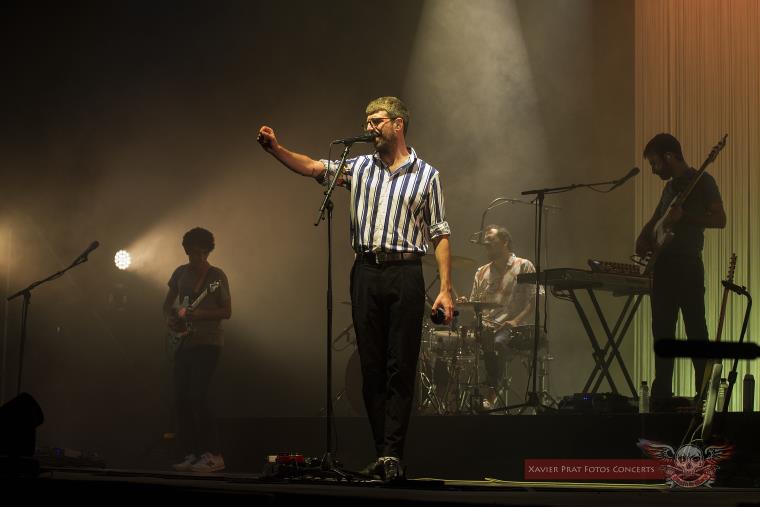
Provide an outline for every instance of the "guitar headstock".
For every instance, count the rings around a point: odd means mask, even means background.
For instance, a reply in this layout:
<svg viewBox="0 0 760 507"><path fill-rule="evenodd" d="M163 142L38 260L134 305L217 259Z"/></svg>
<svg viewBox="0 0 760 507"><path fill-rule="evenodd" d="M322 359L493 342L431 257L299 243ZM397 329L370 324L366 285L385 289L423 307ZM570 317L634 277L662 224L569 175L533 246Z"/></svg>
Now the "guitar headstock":
<svg viewBox="0 0 760 507"><path fill-rule="evenodd" d="M217 280L217 281L212 282L209 284L208 291L209 293L213 293L216 290L221 286L221 282Z"/></svg>
<svg viewBox="0 0 760 507"><path fill-rule="evenodd" d="M729 267L726 279L728 282L733 283L734 276L735 274L735 270L737 261L737 257L736 253L732 253L730 258Z"/></svg>
<svg viewBox="0 0 760 507"><path fill-rule="evenodd" d="M708 163L712 163L720 152L726 145L727 134L725 134L719 142L714 146L709 155L707 159Z"/></svg>

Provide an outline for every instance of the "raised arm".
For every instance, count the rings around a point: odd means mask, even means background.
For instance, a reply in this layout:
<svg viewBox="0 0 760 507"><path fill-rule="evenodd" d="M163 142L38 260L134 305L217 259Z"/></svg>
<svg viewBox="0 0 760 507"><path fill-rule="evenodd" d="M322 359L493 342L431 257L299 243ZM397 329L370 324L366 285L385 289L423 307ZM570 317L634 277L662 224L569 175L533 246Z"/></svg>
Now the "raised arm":
<svg viewBox="0 0 760 507"><path fill-rule="evenodd" d="M313 159L305 155L290 151L278 143L274 130L267 126L262 126L258 132L257 140L263 149L272 155L285 166L291 170L303 176L312 177L316 178L322 176L326 169L322 162Z"/></svg>

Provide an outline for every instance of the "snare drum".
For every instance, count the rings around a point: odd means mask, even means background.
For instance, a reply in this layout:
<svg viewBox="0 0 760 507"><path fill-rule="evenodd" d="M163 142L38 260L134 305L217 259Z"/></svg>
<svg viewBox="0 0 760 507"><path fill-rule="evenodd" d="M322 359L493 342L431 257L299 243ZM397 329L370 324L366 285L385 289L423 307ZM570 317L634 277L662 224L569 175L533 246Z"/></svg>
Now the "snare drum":
<svg viewBox="0 0 760 507"><path fill-rule="evenodd" d="M429 336L430 349L432 353L439 357L448 358L471 356L475 354L475 337L473 331L462 326L457 329L430 329Z"/></svg>

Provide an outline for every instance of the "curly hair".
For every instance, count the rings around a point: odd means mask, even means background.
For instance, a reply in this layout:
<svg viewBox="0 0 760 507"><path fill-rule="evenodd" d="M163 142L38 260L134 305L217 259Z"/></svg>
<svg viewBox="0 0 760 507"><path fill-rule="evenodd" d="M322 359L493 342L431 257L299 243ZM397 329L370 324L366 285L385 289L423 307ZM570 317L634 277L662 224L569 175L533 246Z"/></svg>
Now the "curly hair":
<svg viewBox="0 0 760 507"><path fill-rule="evenodd" d="M186 253L189 254L189 249L193 247L199 247L210 252L214 250L215 246L214 237L212 233L206 229L199 227L195 227L184 234L182 242L182 245Z"/></svg>

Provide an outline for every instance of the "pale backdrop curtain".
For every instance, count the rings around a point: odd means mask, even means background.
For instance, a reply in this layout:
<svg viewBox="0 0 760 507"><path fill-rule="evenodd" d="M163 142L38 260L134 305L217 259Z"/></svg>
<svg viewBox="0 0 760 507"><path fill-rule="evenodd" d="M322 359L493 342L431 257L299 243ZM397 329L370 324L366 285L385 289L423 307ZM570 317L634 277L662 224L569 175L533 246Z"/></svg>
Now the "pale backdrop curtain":
<svg viewBox="0 0 760 507"><path fill-rule="evenodd" d="M642 176L636 179L636 234L650 217L658 201L663 184L651 171L641 153L647 141L658 132L670 132L680 140L688 163L697 169L724 133L728 133L727 146L708 170L718 181L728 218L725 230L707 230L703 256L706 274L706 303L708 328L711 338L715 335L723 289L720 282L726 275L730 254L736 251L738 258L735 282L746 286L760 302L760 138L760 0L637 0L635 7L635 113L636 159L642 169ZM655 372L648 300L635 322L635 370L638 380L652 381ZM745 306L744 298L731 295L722 339L736 342L739 338ZM693 396L693 371L690 360L677 360L673 386L676 395ZM760 360L740 362L731 408L737 411L741 406L743 376L748 371L759 381ZM758 337L753 335L760 327L760 308L756 308L751 318L747 339L757 343ZM686 338L683 326L679 323L678 336ZM725 373L732 363L726 360L724 366Z"/></svg>

